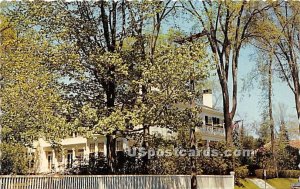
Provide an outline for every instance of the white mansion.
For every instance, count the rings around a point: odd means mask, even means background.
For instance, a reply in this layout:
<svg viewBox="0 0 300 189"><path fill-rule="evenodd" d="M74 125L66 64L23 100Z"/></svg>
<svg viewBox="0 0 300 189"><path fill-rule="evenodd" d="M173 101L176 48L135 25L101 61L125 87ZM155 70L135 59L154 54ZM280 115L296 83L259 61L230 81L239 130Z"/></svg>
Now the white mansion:
<svg viewBox="0 0 300 189"><path fill-rule="evenodd" d="M93 156L101 156L105 157L107 153L106 137L102 135L95 135L90 139L80 136L76 136L74 133L73 137L68 138L61 140L61 151L57 152L53 149L50 143L42 139L34 142L34 148L30 149L31 153L35 154L36 159L34 165L33 165L36 173L42 173L44 174L54 172L63 172L69 168L73 166L74 162L79 159L87 159ZM221 141L225 139L225 133L223 123L223 113L212 108L212 95L210 90L205 90L203 96L203 101L202 110L200 114L200 118L203 122L202 126L196 128L196 133L200 133L201 137L201 141L199 141L198 145L208 145L212 142ZM116 151L124 151L128 146L127 139L123 138L116 138ZM159 134L164 136L173 135L166 128L160 128L150 127L150 134Z"/></svg>

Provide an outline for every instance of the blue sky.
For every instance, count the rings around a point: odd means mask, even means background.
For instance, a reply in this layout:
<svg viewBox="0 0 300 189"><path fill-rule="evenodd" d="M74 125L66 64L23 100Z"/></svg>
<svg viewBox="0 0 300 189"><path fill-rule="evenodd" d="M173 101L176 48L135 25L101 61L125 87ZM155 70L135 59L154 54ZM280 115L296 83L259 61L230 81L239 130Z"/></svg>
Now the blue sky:
<svg viewBox="0 0 300 189"><path fill-rule="evenodd" d="M238 104L237 113L243 118L247 124L254 121L261 121L260 112L261 114L262 109L260 105L261 91L259 88L259 84L257 81L249 91L249 93L242 95L243 94L239 91L238 100ZM278 117L278 109L277 107L280 102L286 105L286 113L290 119L296 119L297 117L295 106L294 96L291 90L287 85L286 82L279 79L275 77L273 81L273 114L276 120ZM239 81L239 89L241 89L242 85L242 79L247 78L247 74L255 67L255 62L252 60L251 55L256 52L253 48L249 47L242 50L241 55L239 61L239 70L238 75Z"/></svg>

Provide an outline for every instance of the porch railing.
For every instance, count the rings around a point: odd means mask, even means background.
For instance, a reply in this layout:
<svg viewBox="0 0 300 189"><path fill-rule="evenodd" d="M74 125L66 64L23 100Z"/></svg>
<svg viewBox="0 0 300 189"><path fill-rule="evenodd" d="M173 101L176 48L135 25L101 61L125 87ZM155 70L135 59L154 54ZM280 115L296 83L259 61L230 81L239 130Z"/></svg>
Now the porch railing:
<svg viewBox="0 0 300 189"><path fill-rule="evenodd" d="M220 135L224 136L225 135L225 131L224 128L223 128L216 126L202 125L200 128L200 130L201 132L215 135Z"/></svg>

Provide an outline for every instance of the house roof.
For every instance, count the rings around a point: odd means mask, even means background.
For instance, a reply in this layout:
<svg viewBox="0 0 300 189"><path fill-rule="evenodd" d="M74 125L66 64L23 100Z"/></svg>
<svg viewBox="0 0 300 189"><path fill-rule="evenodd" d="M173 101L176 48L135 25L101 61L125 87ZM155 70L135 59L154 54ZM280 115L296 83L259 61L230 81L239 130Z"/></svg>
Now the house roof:
<svg viewBox="0 0 300 189"><path fill-rule="evenodd" d="M220 116L223 116L223 112L213 108L209 107L210 106L201 105L203 111L206 112L206 111L210 112L214 114L216 114Z"/></svg>

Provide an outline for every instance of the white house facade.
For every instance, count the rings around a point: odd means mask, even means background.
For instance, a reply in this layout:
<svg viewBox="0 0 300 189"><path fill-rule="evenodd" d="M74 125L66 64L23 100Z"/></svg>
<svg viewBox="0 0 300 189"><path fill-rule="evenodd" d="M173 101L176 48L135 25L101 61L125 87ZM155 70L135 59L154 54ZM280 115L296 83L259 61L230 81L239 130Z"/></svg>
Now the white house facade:
<svg viewBox="0 0 300 189"><path fill-rule="evenodd" d="M87 138L73 134L73 136L62 140L60 144L60 150L54 150L50 143L42 139L34 142L34 148L31 149L36 159L34 163L36 173L43 173L58 172L62 173L75 166L77 162L88 162L89 159L95 157L107 157L107 138L103 135L96 134L91 138ZM217 110L212 107L212 96L211 91L204 91L203 98L203 104L201 107L201 113L196 118L202 120L201 126L197 127L195 131L201 136L198 139L198 146L208 146L211 142L225 141L225 133L223 121L223 113ZM176 133L172 132L166 128L152 127L150 129L150 135L159 134L163 137L176 137ZM115 147L116 151L123 151L131 145L126 138L117 137L116 140Z"/></svg>
<svg viewBox="0 0 300 189"><path fill-rule="evenodd" d="M210 90L204 90L203 93L202 105L200 105L201 111L197 116L196 119L200 119L202 122L201 126L197 127L196 128L195 132L201 136L198 139L199 146L203 146L204 145L209 146L209 144L214 142L225 141L224 117L223 112L222 112L214 108L213 107L213 102L212 91ZM165 128L155 127L151 127L150 130L150 134L157 134L163 137L170 138L177 134L176 133L169 130L170 129ZM178 106L179 108L183 107L190 106L190 105L179 104Z"/></svg>
<svg viewBox="0 0 300 189"><path fill-rule="evenodd" d="M97 158L100 157L107 157L107 140L105 136L101 135L95 135L90 139L80 136L75 136L68 138L62 140L60 144L61 146L59 151L54 149L49 142L45 141L44 139L40 139L34 142L34 153L36 158L35 165L35 171L38 173L45 173L58 172L63 173L68 169L76 166L76 163L83 162L88 162L89 159L93 157ZM127 148L127 144L126 139L122 138L116 138L116 151L123 151Z"/></svg>

